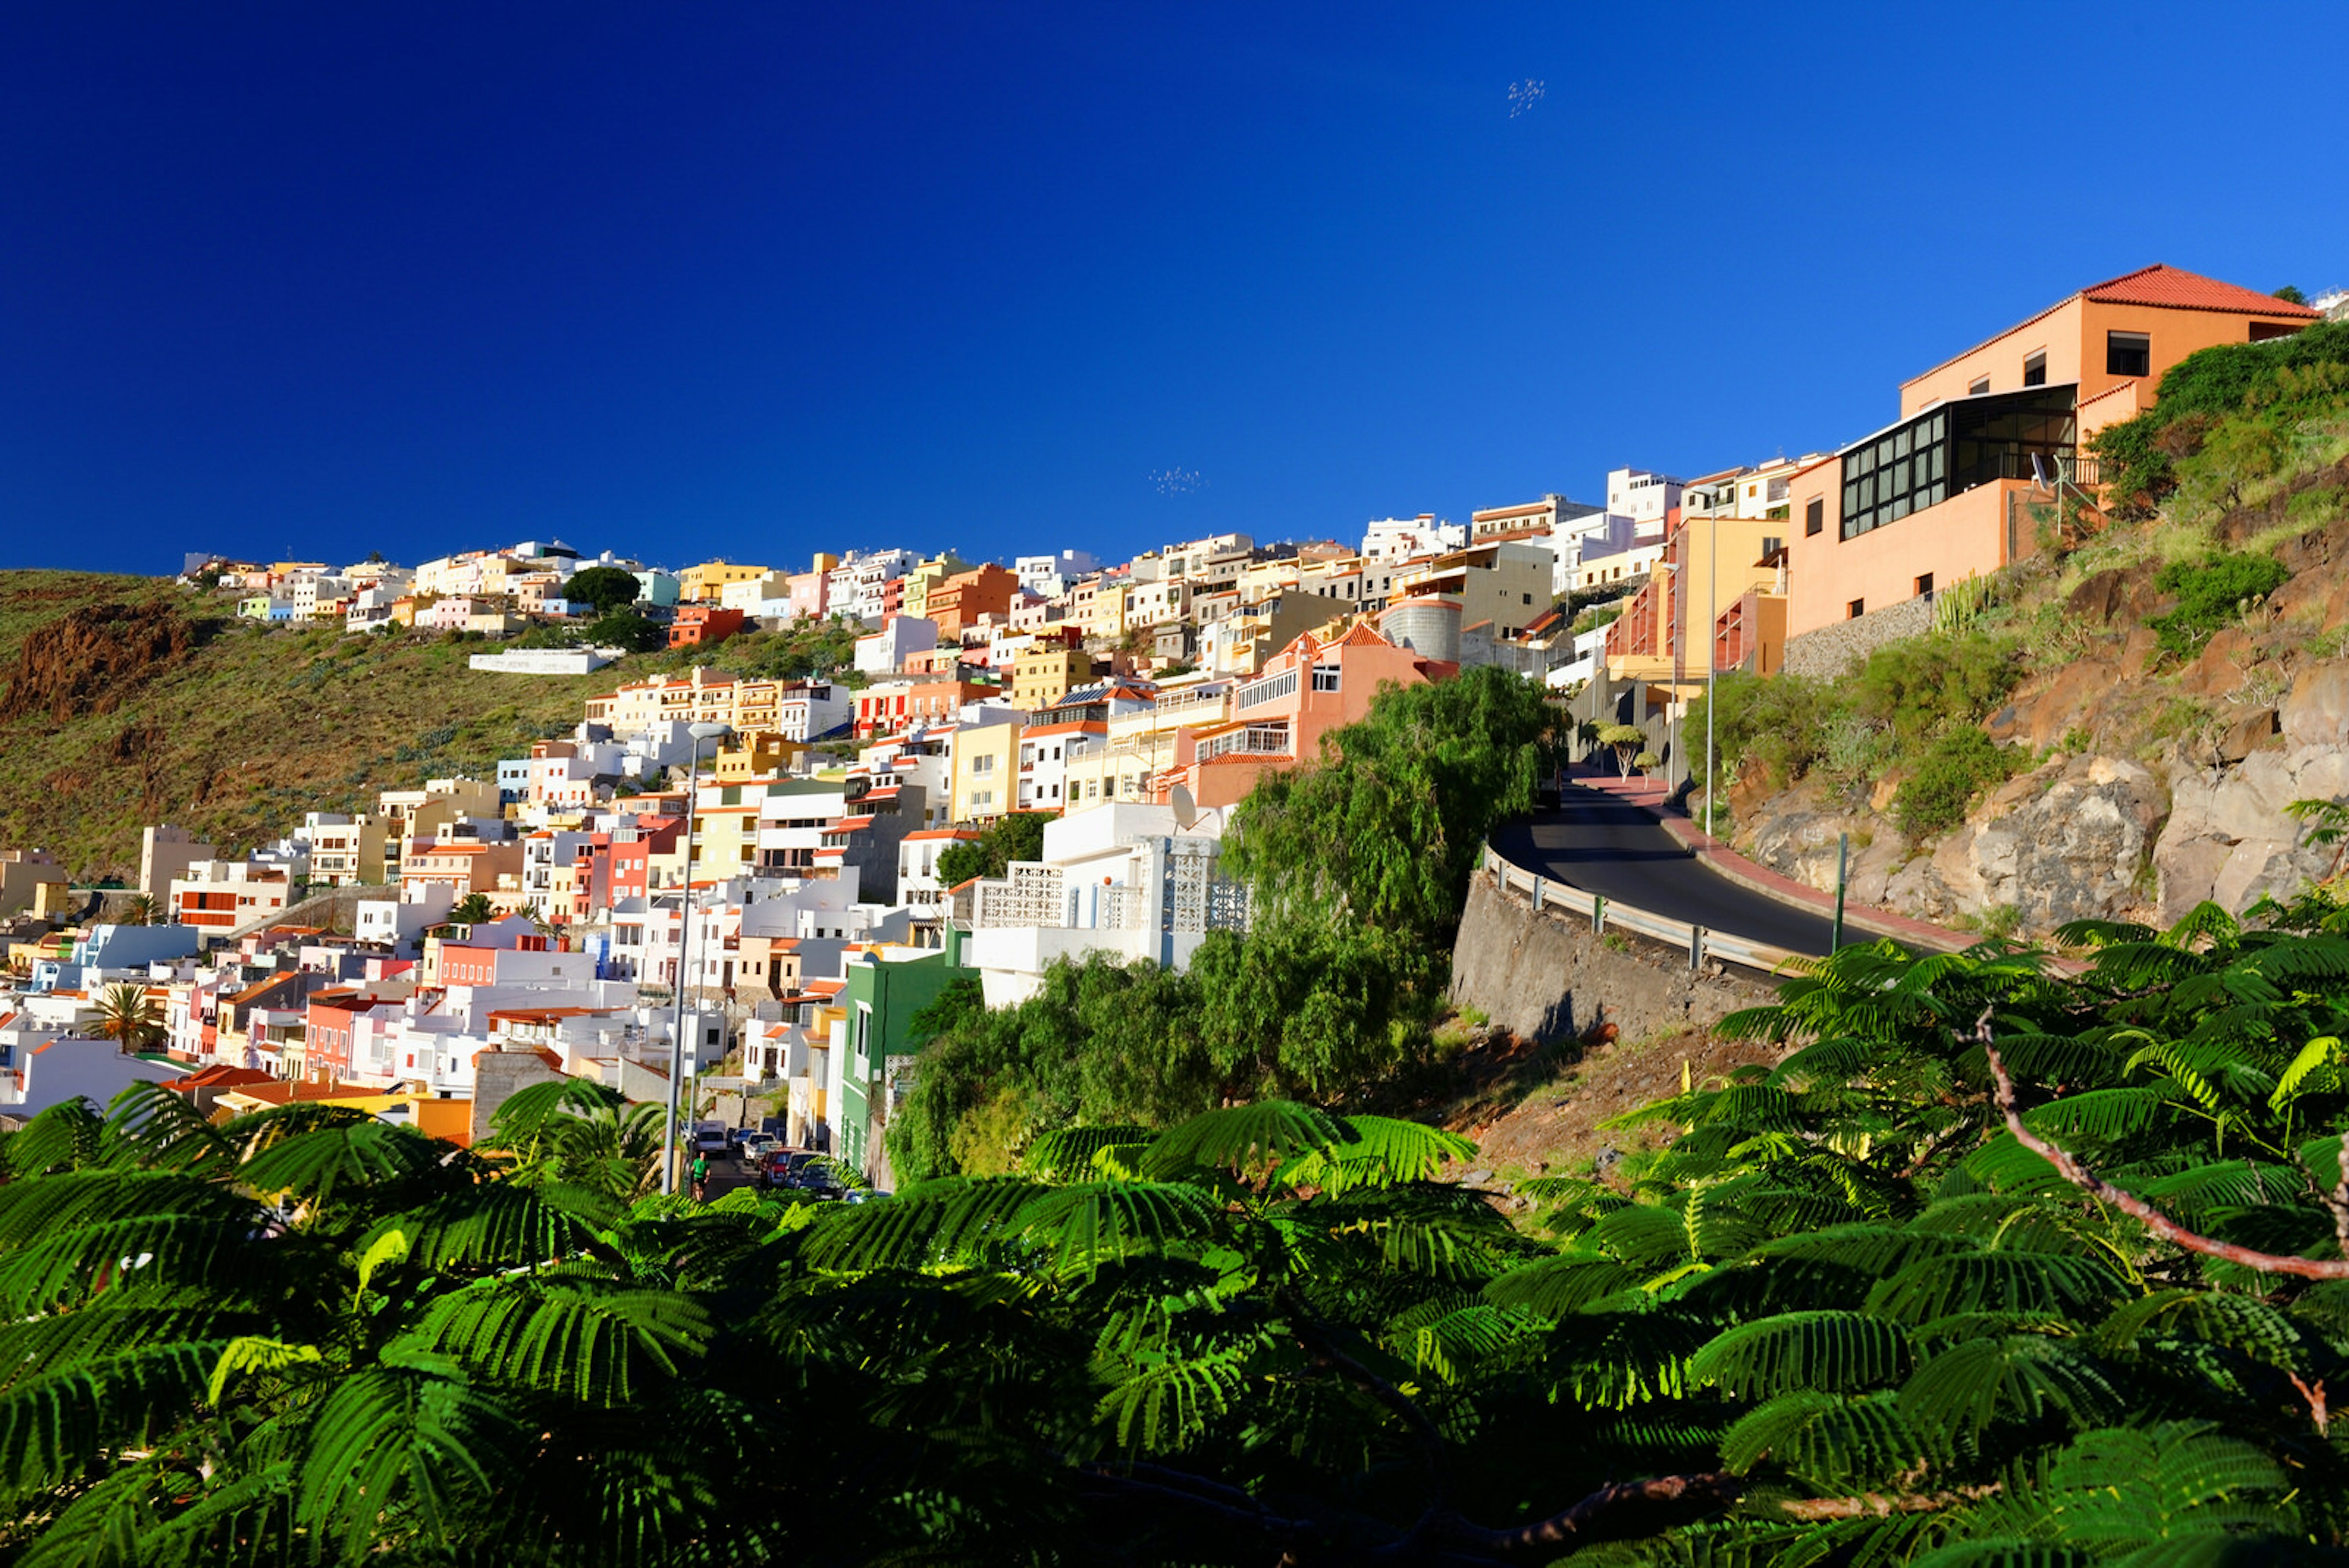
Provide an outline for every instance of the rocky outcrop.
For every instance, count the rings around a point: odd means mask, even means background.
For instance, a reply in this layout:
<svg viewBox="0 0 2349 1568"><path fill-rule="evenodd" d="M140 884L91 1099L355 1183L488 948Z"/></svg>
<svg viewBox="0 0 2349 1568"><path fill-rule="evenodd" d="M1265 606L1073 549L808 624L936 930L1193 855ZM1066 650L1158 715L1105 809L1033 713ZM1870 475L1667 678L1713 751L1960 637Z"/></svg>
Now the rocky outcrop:
<svg viewBox="0 0 2349 1568"><path fill-rule="evenodd" d="M2293 800L2349 798L2349 661L2332 661L2302 669L2280 708L2263 720L2282 743L2244 748L2239 758L2227 759L2228 745L2219 748L2219 765L2196 766L2182 759L2172 774L2173 811L2156 854L2161 919L2173 921L2206 899L2238 911L2264 896L2286 898L2331 869L2334 851L2301 845L2301 826L2285 812Z"/></svg>
<svg viewBox="0 0 2349 1568"><path fill-rule="evenodd" d="M1938 846L1930 862L1955 911L1982 916L2002 907L2015 909L2023 930L2040 934L2073 919L2125 916L2141 900L2140 883L2168 805L2160 782L2149 769L2127 759L2085 755L2054 761L2002 786Z"/></svg>
<svg viewBox="0 0 2349 1568"><path fill-rule="evenodd" d="M1853 901L1932 920L1988 919L2011 908L2025 934L2042 934L2071 919L2148 914L2144 874L2169 804L2154 771L2125 759L2083 754L2055 760L2005 784L1975 808L1965 824L1930 847L1913 845L1872 811L1840 811L1795 795L1770 804L1741 836L1741 845L1753 857L1823 890L1833 889L1839 835L1853 836L1847 894Z"/></svg>
<svg viewBox="0 0 2349 1568"><path fill-rule="evenodd" d="M178 608L167 604L136 605L108 603L78 608L27 634L0 699L0 724L39 714L60 725L85 715L112 713L134 691L159 672L185 658L196 646L197 628Z"/></svg>

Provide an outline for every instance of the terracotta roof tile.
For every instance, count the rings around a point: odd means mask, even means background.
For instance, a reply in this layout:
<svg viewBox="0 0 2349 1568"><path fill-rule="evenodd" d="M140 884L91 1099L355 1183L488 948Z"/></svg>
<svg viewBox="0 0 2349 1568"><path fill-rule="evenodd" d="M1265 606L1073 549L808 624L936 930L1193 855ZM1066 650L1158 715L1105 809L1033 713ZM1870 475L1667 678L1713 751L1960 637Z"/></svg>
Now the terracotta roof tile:
<svg viewBox="0 0 2349 1568"><path fill-rule="evenodd" d="M2080 290L2083 296L2096 302L2147 305L2163 307L2240 312L2314 320L2322 314L2309 306L2293 304L2248 288L2164 265L2158 264Z"/></svg>

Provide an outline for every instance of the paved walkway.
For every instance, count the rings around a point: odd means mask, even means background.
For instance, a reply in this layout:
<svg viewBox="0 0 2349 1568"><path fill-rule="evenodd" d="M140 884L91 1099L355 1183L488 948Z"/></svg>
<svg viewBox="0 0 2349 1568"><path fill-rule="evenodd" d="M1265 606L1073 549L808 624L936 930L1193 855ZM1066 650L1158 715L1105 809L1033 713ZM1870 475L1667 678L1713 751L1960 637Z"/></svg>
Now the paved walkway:
<svg viewBox="0 0 2349 1568"><path fill-rule="evenodd" d="M1731 882L1781 902L1809 909L1832 919L1835 900L1832 895L1749 859L1697 826L1683 809L1671 804L1662 780L1621 777L1579 767L1572 773L1572 784L1637 805L1705 866ZM1980 939L1894 912L1846 901L1846 940L1887 934L1913 948L1957 952L1971 946ZM1623 901L1640 905L1638 896L1626 894Z"/></svg>

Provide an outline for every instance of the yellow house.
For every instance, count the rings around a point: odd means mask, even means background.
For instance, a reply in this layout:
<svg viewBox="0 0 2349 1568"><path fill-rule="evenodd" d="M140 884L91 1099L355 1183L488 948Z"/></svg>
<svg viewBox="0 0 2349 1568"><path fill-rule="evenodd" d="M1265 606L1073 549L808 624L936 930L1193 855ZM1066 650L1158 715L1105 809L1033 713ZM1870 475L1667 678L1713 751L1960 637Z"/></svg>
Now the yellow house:
<svg viewBox="0 0 2349 1568"><path fill-rule="evenodd" d="M808 749L804 744L791 741L774 732L750 732L740 734L741 745L719 751L714 761L714 774L721 784L739 784L751 780L771 777L788 770L795 759Z"/></svg>
<svg viewBox="0 0 2349 1568"><path fill-rule="evenodd" d="M1148 798L1150 779L1172 757L1171 743L1161 757L1147 742L1121 744L1072 755L1066 764L1066 786L1062 810L1066 815L1120 800L1133 802Z"/></svg>
<svg viewBox="0 0 2349 1568"><path fill-rule="evenodd" d="M1033 713L1050 708L1074 688L1094 680L1102 670L1104 661L1083 650L1054 645L1020 653L1012 662L1011 705Z"/></svg>
<svg viewBox="0 0 2349 1568"><path fill-rule="evenodd" d="M694 836L692 878L696 882L719 880L744 874L755 860L761 806L765 797L764 779L702 790L696 805L692 831Z"/></svg>
<svg viewBox="0 0 2349 1568"><path fill-rule="evenodd" d="M951 820L957 823L983 821L1004 815L1015 807L1018 786L1018 753L1022 725L1006 721L957 730L954 737L952 778L950 789Z"/></svg>
<svg viewBox="0 0 2349 1568"><path fill-rule="evenodd" d="M905 578L900 613L912 618L927 618L928 598L931 591L949 577L973 569L972 566L947 551L916 566Z"/></svg>
<svg viewBox="0 0 2349 1568"><path fill-rule="evenodd" d="M728 584L751 581L767 576L771 569L763 566L731 564L718 559L684 569L678 575L680 601L718 602L721 591Z"/></svg>

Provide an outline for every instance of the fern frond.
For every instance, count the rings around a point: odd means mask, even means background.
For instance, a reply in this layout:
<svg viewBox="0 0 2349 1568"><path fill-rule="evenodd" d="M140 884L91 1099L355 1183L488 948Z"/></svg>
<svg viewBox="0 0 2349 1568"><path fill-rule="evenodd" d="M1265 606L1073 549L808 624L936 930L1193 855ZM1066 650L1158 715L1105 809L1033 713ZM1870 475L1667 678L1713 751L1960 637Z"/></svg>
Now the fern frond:
<svg viewBox="0 0 2349 1568"><path fill-rule="evenodd" d="M1039 1180L1050 1181L1081 1179L1093 1171L1095 1158L1103 1148L1145 1142L1151 1137L1150 1128L1135 1126L1087 1126L1050 1128L1031 1139L1019 1159L1022 1171Z"/></svg>
<svg viewBox="0 0 2349 1568"><path fill-rule="evenodd" d="M1765 1459L1772 1459L1791 1474L1823 1486L1866 1485L1916 1473L1927 1457L1925 1445L1899 1416L1894 1396L1880 1393L1853 1397L1815 1389L1790 1389L1741 1417L1721 1438L1722 1462L1733 1472L1749 1473Z"/></svg>
<svg viewBox="0 0 2349 1568"><path fill-rule="evenodd" d="M1941 1454L1972 1453L1992 1424L2003 1419L2034 1422L2053 1413L2082 1428L2096 1425L2127 1409L2128 1402L2096 1361L2069 1343L2033 1333L1961 1340L1927 1359L1899 1391L1899 1414Z"/></svg>
<svg viewBox="0 0 2349 1568"><path fill-rule="evenodd" d="M300 1523L333 1542L343 1559L358 1561L390 1544L453 1548L496 1492L494 1476L510 1469L509 1452L523 1433L512 1417L451 1368L418 1365L384 1365L354 1373L339 1381L311 1419L293 1506Z"/></svg>
<svg viewBox="0 0 2349 1568"><path fill-rule="evenodd" d="M1163 1250L1174 1240L1200 1244L1225 1235L1229 1224L1221 1203L1210 1193L1185 1184L1094 1181L1043 1191L1016 1211L1009 1229L1051 1247L1056 1269L1063 1274L1095 1272L1102 1264L1137 1252Z"/></svg>
<svg viewBox="0 0 2349 1568"><path fill-rule="evenodd" d="M484 1280L436 1302L412 1333L409 1342L423 1349L443 1353L490 1378L590 1404L618 1406L640 1398L648 1377L677 1376L681 1362L704 1350L716 1326L698 1301L674 1292L574 1280L554 1281L526 1277Z"/></svg>
<svg viewBox="0 0 2349 1568"><path fill-rule="evenodd" d="M2095 1320L2130 1291L2111 1267L2095 1257L2007 1251L1982 1251L1923 1257L1882 1281L1871 1293L1866 1309L1910 1326L1961 1314L1992 1311L2037 1316Z"/></svg>
<svg viewBox="0 0 2349 1568"><path fill-rule="evenodd" d="M1689 1374L1693 1380L1716 1386L1728 1398L1768 1399L1798 1387L1825 1391L1855 1391L1893 1380L1907 1372L1909 1357L1909 1337L1902 1328L1882 1318L1859 1312L1824 1310L1784 1314L1732 1328L1710 1342L1690 1360Z"/></svg>
<svg viewBox="0 0 2349 1568"><path fill-rule="evenodd" d="M1142 1169L1146 1176L1161 1179L1182 1177L1202 1168L1233 1172L1245 1178L1261 1175L1303 1155L1353 1141L1341 1121L1317 1108L1284 1101L1270 1100L1207 1111L1158 1135L1143 1156Z"/></svg>
<svg viewBox="0 0 2349 1568"><path fill-rule="evenodd" d="M1381 1188L1436 1179L1449 1163L1474 1158L1477 1146L1465 1137L1409 1121L1379 1116L1359 1115L1344 1118L1343 1127L1351 1136L1344 1142L1307 1151L1284 1162L1274 1174L1275 1182L1288 1189L1316 1188L1336 1196L1359 1188Z"/></svg>
<svg viewBox="0 0 2349 1568"><path fill-rule="evenodd" d="M447 1151L446 1147L410 1129L375 1120L311 1129L281 1138L238 1168L238 1180L256 1192L275 1196L290 1194L311 1203L325 1203L339 1187L390 1182L419 1173L434 1167Z"/></svg>

